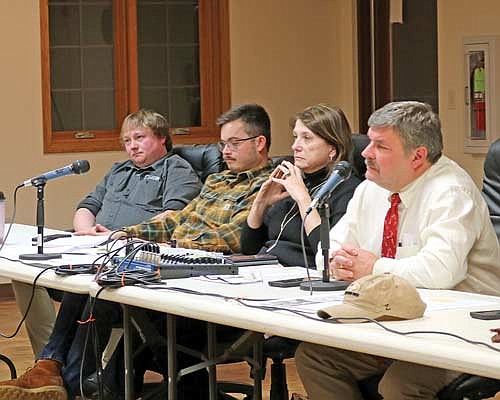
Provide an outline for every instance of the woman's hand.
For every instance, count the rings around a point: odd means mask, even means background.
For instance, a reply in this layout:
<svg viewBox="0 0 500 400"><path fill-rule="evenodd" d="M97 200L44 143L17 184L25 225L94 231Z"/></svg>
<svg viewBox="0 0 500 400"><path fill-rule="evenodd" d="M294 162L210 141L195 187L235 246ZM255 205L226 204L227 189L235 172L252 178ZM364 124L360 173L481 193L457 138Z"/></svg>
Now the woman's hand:
<svg viewBox="0 0 500 400"><path fill-rule="evenodd" d="M276 183L282 186L284 191L300 206L303 204L307 206L310 203L311 199L302 177L302 171L291 163L292 162L284 161L277 167L281 172L281 174L275 176L271 175L271 180ZM280 198L286 197L285 195Z"/></svg>
<svg viewBox="0 0 500 400"><path fill-rule="evenodd" d="M261 187L253 204L258 203L265 207L266 209L282 199L287 197L288 195L282 182L288 170L283 169L282 165L278 165L274 171L273 171L268 179Z"/></svg>
<svg viewBox="0 0 500 400"><path fill-rule="evenodd" d="M288 170L279 165L271 174L267 181L262 185L253 203L247 218L247 223L251 228L256 229L262 225L264 214L268 208L277 202L289 196L281 182Z"/></svg>

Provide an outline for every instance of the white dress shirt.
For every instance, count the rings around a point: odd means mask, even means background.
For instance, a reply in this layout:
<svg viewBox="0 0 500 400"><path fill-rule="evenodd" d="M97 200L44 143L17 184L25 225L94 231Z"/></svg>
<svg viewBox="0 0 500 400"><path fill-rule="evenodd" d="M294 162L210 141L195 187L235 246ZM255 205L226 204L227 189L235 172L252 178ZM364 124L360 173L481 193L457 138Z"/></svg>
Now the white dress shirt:
<svg viewBox="0 0 500 400"><path fill-rule="evenodd" d="M399 206L398 247L395 259L379 258L374 265L373 274L391 272L403 277L418 287L427 288L453 289L486 294L500 295L500 250L499 243L491 223L487 206L475 184L467 173L452 160L443 156L423 174L400 192L401 202ZM338 248L338 243L351 243L380 257L385 215L390 206L390 192L367 179L357 188L344 216L330 231L331 248ZM321 262L321 253L317 254L317 262Z"/></svg>

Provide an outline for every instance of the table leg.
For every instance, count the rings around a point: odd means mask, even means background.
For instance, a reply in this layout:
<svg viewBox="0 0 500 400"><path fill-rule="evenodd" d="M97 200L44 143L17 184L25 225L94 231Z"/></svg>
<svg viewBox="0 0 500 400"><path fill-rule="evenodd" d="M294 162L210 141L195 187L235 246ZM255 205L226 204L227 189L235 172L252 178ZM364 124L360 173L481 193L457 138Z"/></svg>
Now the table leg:
<svg viewBox="0 0 500 400"><path fill-rule="evenodd" d="M125 400L135 400L134 385L133 362L132 358L133 352L132 345L132 341L131 322L128 305L122 305L123 312L124 344L124 353L125 375Z"/></svg>
<svg viewBox="0 0 500 400"><path fill-rule="evenodd" d="M207 322L207 354L208 360L213 360L216 356L216 324ZM217 400L217 393L216 370L216 365L214 364L208 367L209 381L209 400Z"/></svg>
<svg viewBox="0 0 500 400"><path fill-rule="evenodd" d="M262 383L263 359L263 340L257 340L253 345L253 358L260 366L259 370L255 372L254 383L254 389L253 400L262 400Z"/></svg>
<svg viewBox="0 0 500 400"><path fill-rule="evenodd" d="M176 316L172 314L167 314L167 349L168 371L168 400L177 400L177 371L176 348Z"/></svg>

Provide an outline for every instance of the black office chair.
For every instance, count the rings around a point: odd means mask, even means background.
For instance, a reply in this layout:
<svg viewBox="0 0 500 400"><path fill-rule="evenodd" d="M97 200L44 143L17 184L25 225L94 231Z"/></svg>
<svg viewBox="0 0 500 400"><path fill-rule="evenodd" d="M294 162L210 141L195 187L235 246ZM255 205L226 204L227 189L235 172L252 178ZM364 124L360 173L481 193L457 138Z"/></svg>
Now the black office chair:
<svg viewBox="0 0 500 400"><path fill-rule="evenodd" d="M196 144L194 145L177 145L173 146L172 152L178 155L188 161L202 182L205 182L206 178L212 173L219 172L226 168L223 160L222 155L216 144Z"/></svg>
<svg viewBox="0 0 500 400"><path fill-rule="evenodd" d="M497 235L500 241L500 138L491 145L485 159L484 166L484 174L482 191L490 212L490 217Z"/></svg>

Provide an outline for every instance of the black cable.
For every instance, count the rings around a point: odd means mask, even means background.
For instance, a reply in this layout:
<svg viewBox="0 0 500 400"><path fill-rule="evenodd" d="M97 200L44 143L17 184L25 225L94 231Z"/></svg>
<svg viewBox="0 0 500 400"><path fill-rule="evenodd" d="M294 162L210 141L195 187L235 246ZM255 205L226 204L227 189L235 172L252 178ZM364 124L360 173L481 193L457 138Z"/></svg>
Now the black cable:
<svg viewBox="0 0 500 400"><path fill-rule="evenodd" d="M95 329L93 316L93 312L96 300L100 294L105 288L100 288L97 292L94 297L89 297L89 315L86 324L90 324L89 328L86 333L84 344L82 352L82 358L80 366L79 382L80 390L80 394L83 399L86 398L83 391L83 370L85 363L85 357L90 334L92 333L93 339L94 344L97 343L97 338L96 340L97 333ZM99 398L103 398L102 395L102 384L101 380L102 372L102 366L96 370L97 374L99 393ZM98 348L94 345L94 354L96 361L96 365L100 363Z"/></svg>
<svg viewBox="0 0 500 400"><path fill-rule="evenodd" d="M309 214L306 214L302 220L301 229L301 236L300 234L301 242L301 246L304 260L304 264L306 269L307 277L307 279L309 283L309 292L311 296L313 294L311 277L310 274L305 245L304 235L305 231L305 221ZM312 249L313 251L314 253L314 249ZM327 267L326 265L325 268Z"/></svg>
<svg viewBox="0 0 500 400"><path fill-rule="evenodd" d="M0 337L6 338L7 339L15 337L18 333L30 310L34 297L36 285L36 283L40 276L47 271L56 268L51 266L42 270L35 278L32 284L32 289L28 305L23 315L14 332L10 335L0 332ZM24 263L23 261L23 264L29 265L31 264ZM0 257L3 258L8 259L5 257Z"/></svg>
<svg viewBox="0 0 500 400"><path fill-rule="evenodd" d="M68 264L57 266L55 270L56 274L64 276L69 275L90 274L94 275L97 271L98 267L94 262L90 264Z"/></svg>
<svg viewBox="0 0 500 400"><path fill-rule="evenodd" d="M17 194L18 190L22 187L22 185L18 185L15 189L13 196L13 209L11 218L9 223L9 227L0 245L0 253L3 248L8 238L14 222L16 213L17 205Z"/></svg>
<svg viewBox="0 0 500 400"><path fill-rule="evenodd" d="M152 283L156 283L161 281L160 275L156 272L151 272L135 270L130 271L125 271L112 273L108 273L97 280L96 281L100 286L105 287L118 288L124 286L139 284L139 283L145 285Z"/></svg>
<svg viewBox="0 0 500 400"><path fill-rule="evenodd" d="M237 302L247 307L261 309L269 311L286 311L313 320L328 323L342 323L342 321L353 320L359 321L372 322L386 331L392 333L397 334L402 336L420 334L432 334L448 336L458 339L470 344L483 346L500 353L500 348L497 348L485 342L472 340L466 338L459 335L447 332L430 330L400 331L390 328L386 326L379 321L366 317L347 317L337 318L321 319L314 317L307 313L295 310L291 310L286 308L273 306L266 306L246 304L244 301L249 301L246 299L235 299Z"/></svg>
<svg viewBox="0 0 500 400"><path fill-rule="evenodd" d="M148 289L164 289L189 294L208 296L217 298L221 298L225 300L233 300L247 307L260 309L270 311L286 311L312 320L329 323L339 323L344 320L359 320L374 323L388 332L400 335L429 334L433 334L449 336L459 339L467 343L486 347L495 351L500 352L500 348L494 347L484 342L470 340L459 335L451 333L439 331L399 331L389 328L380 322L370 318L364 317L340 318L321 319L308 313L295 310L291 310L286 308L273 306L252 305L245 302L250 301L258 302L262 301L277 300L275 299L252 299L235 297L196 291L196 290L182 288L170 287L158 288L145 286Z"/></svg>
<svg viewBox="0 0 500 400"><path fill-rule="evenodd" d="M42 274L49 270L55 270L56 273L59 267L55 266L50 266L41 270L41 272L37 275L32 283L32 289L29 301L27 307L25 311L22 315L22 319L20 321L12 334L5 334L0 331L0 337L6 338L6 339L15 337L19 332L22 325L26 319L32 305L35 293L36 283ZM0 256L0 259L3 259L14 262L18 262L25 265L33 267L33 263L26 262L22 260L16 259L12 259L8 257L4 256ZM15 214L16 207L14 205L14 211L10 226L6 236L6 238L12 226ZM99 256L94 262L95 264L99 260L108 256L107 252L106 254ZM99 269L97 269L97 273L99 273ZM5 243L5 239L2 245ZM121 248L117 250L118 252Z"/></svg>
<svg viewBox="0 0 500 400"><path fill-rule="evenodd" d="M162 281L156 284L152 284L148 283L144 285L137 285L145 289L154 290L165 290L189 294L219 298L226 300L234 300L238 301L241 300L258 302L260 301L264 301L279 300L276 298L260 298L256 299L235 297L231 296L226 296L221 294L205 292L198 291L191 289L168 286Z"/></svg>
<svg viewBox="0 0 500 400"><path fill-rule="evenodd" d="M126 270L127 264L133 261L136 254L142 249L146 247L151 246L151 242L136 241L130 240L118 250L129 247L136 243L140 244L134 248L115 266L103 273L96 276L96 282L101 286L115 287L115 288L127 285L155 283L161 281L161 275L156 271L151 271L151 272L140 270Z"/></svg>
<svg viewBox="0 0 500 400"><path fill-rule="evenodd" d="M343 320L359 320L374 323L388 332L400 335L429 334L433 334L449 336L459 339L467 343L486 347L495 351L500 352L500 350L484 342L470 340L459 335L451 333L439 331L399 331L387 327L379 321L365 317L341 318L320 319L316 316L316 312L312 313L303 312L295 310L291 310L286 308L273 306L252 305L245 303L250 301L257 302L275 300L275 298L269 299L257 299L241 298L213 293L202 292L190 289L173 287L158 287L152 286L148 283L142 287L152 290L166 290L189 294L213 297L228 300L233 300L247 307L260 309L270 311L286 311L316 321L331 323L339 323Z"/></svg>

